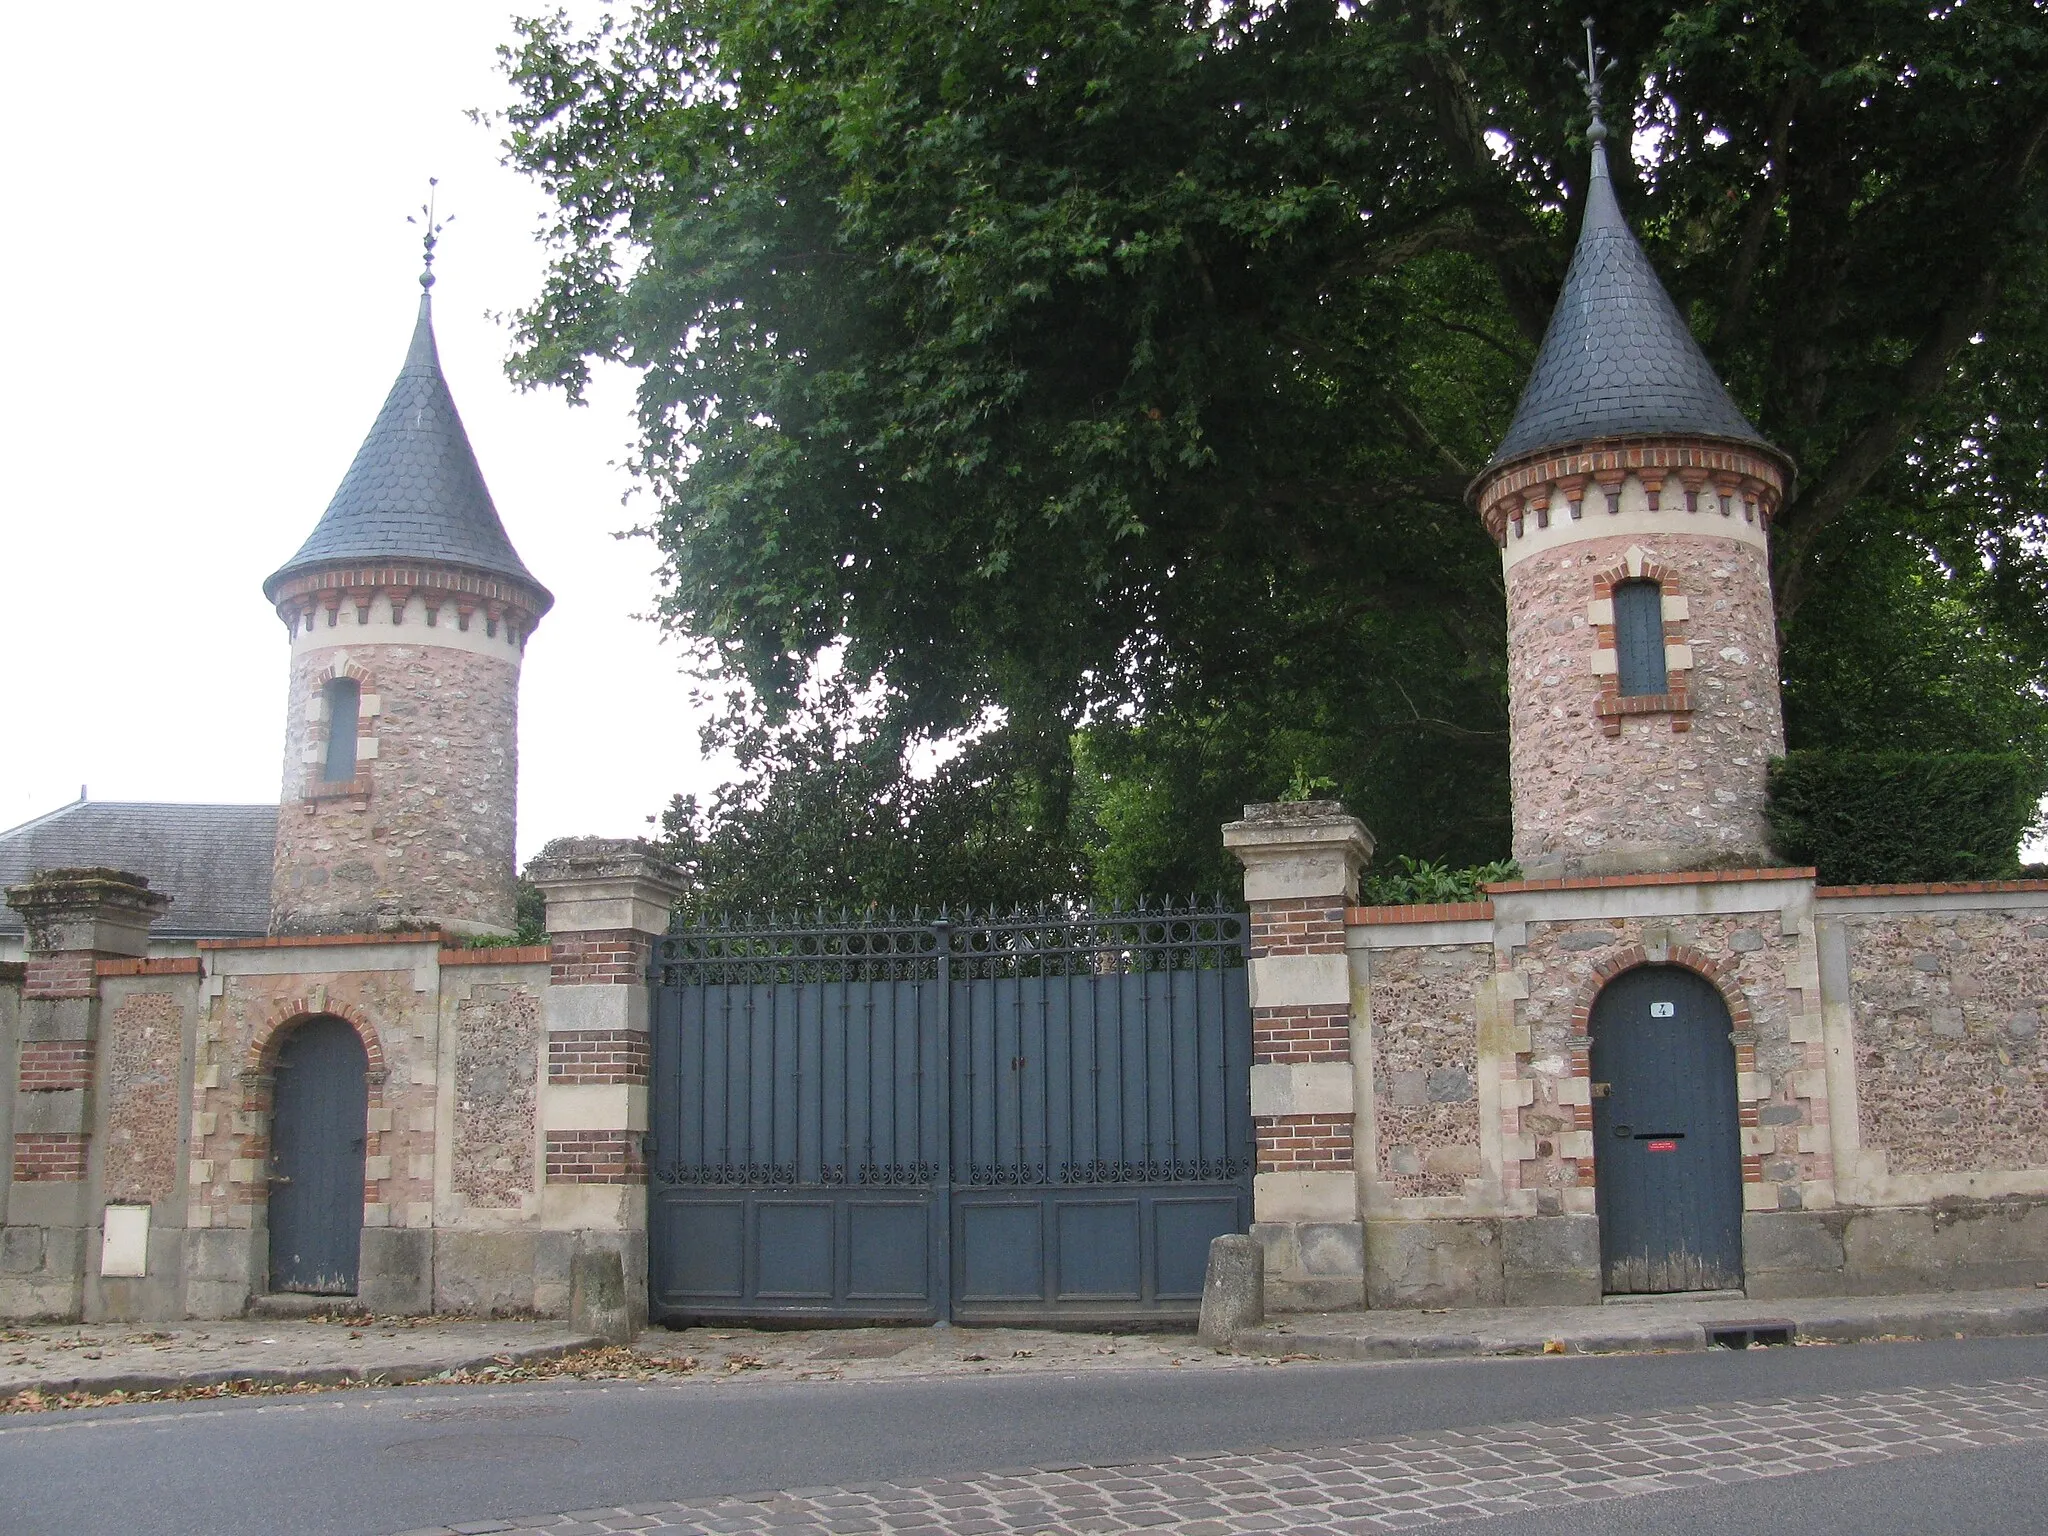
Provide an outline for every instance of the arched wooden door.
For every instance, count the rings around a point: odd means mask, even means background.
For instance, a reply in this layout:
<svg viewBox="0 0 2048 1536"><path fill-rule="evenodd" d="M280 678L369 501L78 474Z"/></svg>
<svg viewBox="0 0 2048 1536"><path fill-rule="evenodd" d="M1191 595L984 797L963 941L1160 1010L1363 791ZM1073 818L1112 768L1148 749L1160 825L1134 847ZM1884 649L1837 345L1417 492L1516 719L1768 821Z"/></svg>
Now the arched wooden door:
<svg viewBox="0 0 2048 1536"><path fill-rule="evenodd" d="M1596 1176L1604 1288L1607 1293L1657 1293L1738 1288L1742 1285L1740 1136L1735 1060L1728 1007L1710 981L1682 967L1654 964L1616 976L1597 997L1590 1021Z"/></svg>
<svg viewBox="0 0 2048 1536"><path fill-rule="evenodd" d="M355 1030L347 1021L329 1016L310 1020L290 1033L276 1057L269 1185L270 1290L351 1296L357 1290L367 1128L367 1055Z"/></svg>

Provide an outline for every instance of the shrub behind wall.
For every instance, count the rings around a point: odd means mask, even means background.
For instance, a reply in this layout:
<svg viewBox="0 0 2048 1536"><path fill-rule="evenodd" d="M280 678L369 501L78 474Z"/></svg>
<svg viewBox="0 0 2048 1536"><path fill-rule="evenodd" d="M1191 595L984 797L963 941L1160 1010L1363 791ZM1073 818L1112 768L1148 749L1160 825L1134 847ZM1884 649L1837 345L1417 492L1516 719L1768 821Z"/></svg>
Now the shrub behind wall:
<svg viewBox="0 0 2048 1536"><path fill-rule="evenodd" d="M2007 879L2019 875L2019 843L2035 817L2043 788L2038 771L2020 754L1814 751L1794 751L1770 766L1768 817L1778 852L1788 863L1816 865L1822 884L1860 884Z"/></svg>

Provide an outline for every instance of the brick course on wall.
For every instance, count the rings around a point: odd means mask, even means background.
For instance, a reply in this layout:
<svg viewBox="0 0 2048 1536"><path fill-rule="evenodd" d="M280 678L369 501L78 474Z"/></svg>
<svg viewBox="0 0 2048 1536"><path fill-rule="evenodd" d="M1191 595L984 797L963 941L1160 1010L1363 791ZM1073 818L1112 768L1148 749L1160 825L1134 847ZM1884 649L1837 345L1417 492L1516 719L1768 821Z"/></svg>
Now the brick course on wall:
<svg viewBox="0 0 2048 1536"><path fill-rule="evenodd" d="M272 930L280 934L361 932L471 923L509 931L514 925L514 843L518 653L486 654L431 643L296 646L292 660L283 802L280 808L272 892ZM380 712L362 715L358 735L375 742L375 756L363 756L351 791L333 795L318 779L326 727L311 708L328 677L352 675Z"/></svg>
<svg viewBox="0 0 2048 1536"><path fill-rule="evenodd" d="M1345 905L1341 900L1318 898L1296 898L1253 902L1250 917L1250 945L1253 956L1341 952L1344 943Z"/></svg>
<svg viewBox="0 0 2048 1536"><path fill-rule="evenodd" d="M1353 1117L1348 1114L1316 1114L1275 1117L1255 1117L1259 1173L1349 1171L1354 1165L1353 1140Z"/></svg>
<svg viewBox="0 0 2048 1536"><path fill-rule="evenodd" d="M588 1131L548 1131L546 1138L546 1175L549 1183L597 1185L645 1183L646 1175L641 1132L624 1130L596 1130Z"/></svg>
<svg viewBox="0 0 2048 1536"><path fill-rule="evenodd" d="M92 1087L95 1052L95 1043L85 1040L24 1040L19 1047L19 1087L23 1093L85 1089Z"/></svg>
<svg viewBox="0 0 2048 1536"><path fill-rule="evenodd" d="M550 978L551 985L644 985L652 951L653 937L633 930L556 934L551 941Z"/></svg>
<svg viewBox="0 0 2048 1536"><path fill-rule="evenodd" d="M553 1031L548 1038L548 1074L550 1083L565 1085L640 1085L648 1082L651 1063L651 1036L645 1032L630 1030Z"/></svg>
<svg viewBox="0 0 2048 1536"><path fill-rule="evenodd" d="M95 956L86 950L29 956L25 961L22 994L25 999L58 999L93 996L96 970Z"/></svg>
<svg viewBox="0 0 2048 1536"><path fill-rule="evenodd" d="M1590 537L1521 559L1508 568L1511 750L1515 856L1529 871L1548 874L1641 869L1705 869L1772 862L1763 812L1766 764L1785 749L1778 696L1776 630L1765 553L1748 543L1686 531L1683 512L1668 535ZM1599 638L1588 614L1602 575L1624 565L1633 547L1673 573L1689 607L1685 638L1693 662L1686 674L1687 731L1674 732L1668 713L1601 717L1605 685L1592 669Z"/></svg>
<svg viewBox="0 0 2048 1536"><path fill-rule="evenodd" d="M86 1177L88 1137L75 1133L19 1133L14 1137L13 1180L18 1183L77 1181Z"/></svg>
<svg viewBox="0 0 2048 1536"><path fill-rule="evenodd" d="M1844 917L1853 1001L1855 1068L1862 1147L1884 1154L1889 1174L1939 1174L2048 1168L2048 1045L2042 1023L2048 1012L2048 922L2037 912L1966 911Z"/></svg>

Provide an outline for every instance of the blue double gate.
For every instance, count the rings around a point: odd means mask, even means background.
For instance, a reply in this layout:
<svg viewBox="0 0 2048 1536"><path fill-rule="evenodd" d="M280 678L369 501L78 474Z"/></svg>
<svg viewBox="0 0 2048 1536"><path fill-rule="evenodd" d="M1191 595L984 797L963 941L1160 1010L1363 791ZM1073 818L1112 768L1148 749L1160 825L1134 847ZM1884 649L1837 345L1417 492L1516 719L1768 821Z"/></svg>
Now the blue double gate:
<svg viewBox="0 0 2048 1536"><path fill-rule="evenodd" d="M1133 1322L1197 1314L1209 1239L1248 1227L1254 1150L1249 1109L1250 1028L1243 914L1193 903L1183 907L926 921L696 927L670 932L655 956L650 1135L650 1312L660 1322L702 1318Z"/></svg>

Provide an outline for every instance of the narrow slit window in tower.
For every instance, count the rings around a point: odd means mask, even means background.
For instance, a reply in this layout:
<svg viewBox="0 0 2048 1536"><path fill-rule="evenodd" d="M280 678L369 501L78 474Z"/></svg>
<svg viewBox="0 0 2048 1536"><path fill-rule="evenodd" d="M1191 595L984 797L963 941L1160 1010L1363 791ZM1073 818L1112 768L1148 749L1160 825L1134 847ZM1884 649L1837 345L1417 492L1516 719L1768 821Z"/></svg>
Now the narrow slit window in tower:
<svg viewBox="0 0 2048 1536"><path fill-rule="evenodd" d="M1614 621L1616 641L1619 693L1624 696L1661 695L1668 691L1664 641L1661 583L1653 580L1631 580L1618 584L1613 590Z"/></svg>
<svg viewBox="0 0 2048 1536"><path fill-rule="evenodd" d="M357 760L357 738L360 700L358 682L348 678L335 678L325 685L328 727L323 772L323 780L330 783L350 781L355 777Z"/></svg>

